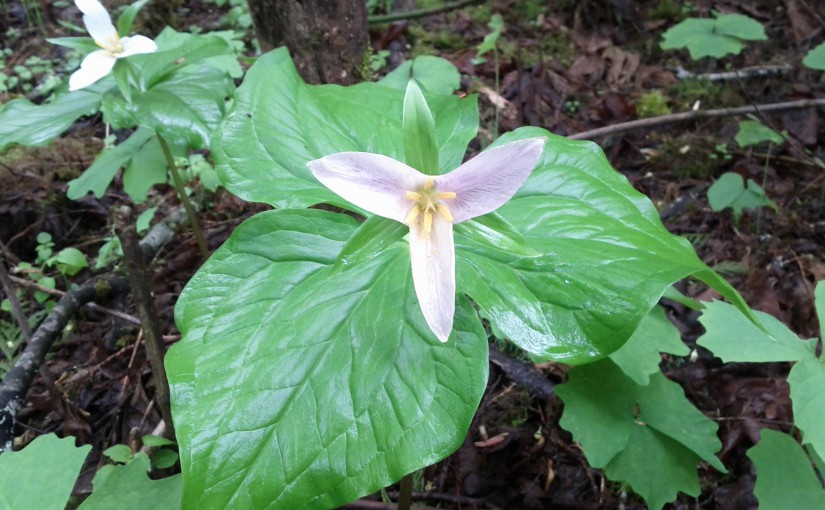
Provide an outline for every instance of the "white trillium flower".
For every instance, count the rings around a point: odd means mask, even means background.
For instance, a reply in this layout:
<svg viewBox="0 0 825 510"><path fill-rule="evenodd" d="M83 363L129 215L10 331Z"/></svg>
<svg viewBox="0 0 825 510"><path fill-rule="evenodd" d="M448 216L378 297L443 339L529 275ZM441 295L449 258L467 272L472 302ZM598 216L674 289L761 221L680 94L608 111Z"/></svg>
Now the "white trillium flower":
<svg viewBox="0 0 825 510"><path fill-rule="evenodd" d="M540 159L547 138L531 138L505 144L485 151L447 174L428 176L403 163L383 155L359 152L340 152L310 162L306 165L321 183L341 197L371 213L407 224L410 228L409 244L414 287L426 322L439 340L446 343L452 329L455 306L455 256L453 225L493 211L509 200L520 188Z"/></svg>
<svg viewBox="0 0 825 510"><path fill-rule="evenodd" d="M118 59L137 54L150 53L156 51L157 47L154 41L147 37L139 35L128 37L120 37L111 21L109 14L98 0L75 0L75 4L83 14L83 21L87 31L101 49L93 51L84 58L79 69L72 74L69 80L69 90L74 91L84 88L96 82L110 73Z"/></svg>

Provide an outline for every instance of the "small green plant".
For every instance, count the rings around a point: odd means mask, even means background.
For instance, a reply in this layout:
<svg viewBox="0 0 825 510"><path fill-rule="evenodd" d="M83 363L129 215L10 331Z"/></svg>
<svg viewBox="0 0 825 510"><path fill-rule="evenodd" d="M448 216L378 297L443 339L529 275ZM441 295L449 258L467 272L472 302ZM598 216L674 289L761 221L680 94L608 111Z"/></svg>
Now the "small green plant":
<svg viewBox="0 0 825 510"><path fill-rule="evenodd" d="M636 109L638 116L644 118L665 115L671 113L667 98L658 90L654 90L640 96L636 105Z"/></svg>
<svg viewBox="0 0 825 510"><path fill-rule="evenodd" d="M693 61L705 57L721 58L729 54L739 54L743 48L744 41L754 41L767 39L763 26L755 20L747 16L738 14L717 15L716 19L689 18L670 28L663 34L662 49L670 49L687 48Z"/></svg>
<svg viewBox="0 0 825 510"><path fill-rule="evenodd" d="M742 148L745 148L767 142L774 145L779 145L783 143L785 139L782 135L769 127L757 121L751 120L740 121L739 130L735 138L736 143Z"/></svg>
<svg viewBox="0 0 825 510"><path fill-rule="evenodd" d="M819 70L825 71L825 43L822 43L808 52L804 58L802 63L809 68Z"/></svg>
<svg viewBox="0 0 825 510"><path fill-rule="evenodd" d="M115 445L103 451L103 454L114 462L122 464L129 464L142 458L147 458L151 459L151 466L156 469L165 469L173 466L178 461L178 455L176 451L167 447L176 445L174 441L160 436L146 435L141 438L144 445L152 449L151 453L148 457L146 453L133 451L129 446L122 444Z"/></svg>
<svg viewBox="0 0 825 510"><path fill-rule="evenodd" d="M756 209L762 207L776 207L775 203L767 197L764 189L751 179L747 179L747 187L742 176L734 172L727 172L721 176L708 190L707 196L711 209L718 212L731 207L733 211L734 222L738 224L744 209Z"/></svg>

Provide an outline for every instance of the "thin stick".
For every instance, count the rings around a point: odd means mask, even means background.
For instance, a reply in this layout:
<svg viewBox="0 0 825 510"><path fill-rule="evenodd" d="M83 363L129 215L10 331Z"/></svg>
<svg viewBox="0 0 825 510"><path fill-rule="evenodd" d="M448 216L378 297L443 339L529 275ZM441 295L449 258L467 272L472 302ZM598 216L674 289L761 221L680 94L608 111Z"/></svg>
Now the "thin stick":
<svg viewBox="0 0 825 510"><path fill-rule="evenodd" d="M16 290L13 285L2 257L0 257L0 281L9 301L11 305L12 312L19 326L24 338L28 343L32 336L32 331L28 323L28 319L17 297Z"/></svg>
<svg viewBox="0 0 825 510"><path fill-rule="evenodd" d="M714 118L757 113L780 112L791 110L825 106L825 99L802 100L770 104L708 110L701 110L685 112L641 119L612 125L571 135L567 138L574 140L582 140L595 138L608 135L614 135L636 130L655 127L667 124L705 118Z"/></svg>
<svg viewBox="0 0 825 510"><path fill-rule="evenodd" d="M186 194L183 181L181 177L168 144L160 134L156 134L170 170L172 174L175 187L177 191L182 204L184 206L198 244L203 260L206 260L209 256L208 248L204 237L195 215L194 207Z"/></svg>
<svg viewBox="0 0 825 510"><path fill-rule="evenodd" d="M459 0L459 1L447 3L442 6L424 9L410 11L403 13L382 15L368 16L367 20L369 24L390 23L392 22L425 17L446 12L477 3L480 3L484 0Z"/></svg>

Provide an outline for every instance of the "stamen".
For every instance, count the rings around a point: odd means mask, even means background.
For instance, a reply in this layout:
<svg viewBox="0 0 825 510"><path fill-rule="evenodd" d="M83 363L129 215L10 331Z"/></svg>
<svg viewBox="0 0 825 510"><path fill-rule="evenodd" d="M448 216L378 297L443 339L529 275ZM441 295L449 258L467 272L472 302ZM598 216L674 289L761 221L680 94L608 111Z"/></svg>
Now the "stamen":
<svg viewBox="0 0 825 510"><path fill-rule="evenodd" d="M428 190L432 188L434 183L434 181L432 178L428 178L427 181L426 181L423 189L426 190Z"/></svg>
<svg viewBox="0 0 825 510"><path fill-rule="evenodd" d="M443 200L446 199L455 199L457 195L456 194L455 192L437 192L436 197Z"/></svg>
<svg viewBox="0 0 825 510"><path fill-rule="evenodd" d="M407 198L416 202L420 201L421 199L421 194L413 191L406 191L406 194Z"/></svg>
<svg viewBox="0 0 825 510"><path fill-rule="evenodd" d="M420 212L419 206L415 205L410 211L405 219L405 223L409 225L413 223L418 216Z"/></svg>
<svg viewBox="0 0 825 510"><path fill-rule="evenodd" d="M431 212L425 212L423 219L423 227L425 235L429 235L432 230L433 216Z"/></svg>
<svg viewBox="0 0 825 510"><path fill-rule="evenodd" d="M438 213L442 216L442 218L451 223L453 222L453 217L447 206L443 204L439 204L437 206L436 205Z"/></svg>

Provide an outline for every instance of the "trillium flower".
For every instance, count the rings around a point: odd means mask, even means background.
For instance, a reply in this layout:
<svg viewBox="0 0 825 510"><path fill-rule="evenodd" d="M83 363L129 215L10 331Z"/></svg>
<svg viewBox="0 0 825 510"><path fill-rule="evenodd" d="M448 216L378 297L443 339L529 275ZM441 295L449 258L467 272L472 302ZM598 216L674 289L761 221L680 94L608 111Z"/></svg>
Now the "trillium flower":
<svg viewBox="0 0 825 510"><path fill-rule="evenodd" d="M321 183L341 197L371 213L407 224L410 229L409 242L413 281L421 309L428 325L440 341L446 342L452 329L455 306L455 256L453 225L493 211L510 199L522 185L538 162L546 142L546 138L531 138L505 144L488 150L444 175L428 176L403 163L383 155L359 152L340 152L310 162L306 165Z"/></svg>
<svg viewBox="0 0 825 510"><path fill-rule="evenodd" d="M84 58L79 69L72 74L69 81L69 90L74 91L84 88L96 82L110 73L118 59L137 54L152 53L157 49L155 42L147 37L139 35L128 37L120 37L112 23L109 14L98 0L75 0L75 4L83 14L83 21L87 31L101 49L93 51Z"/></svg>

